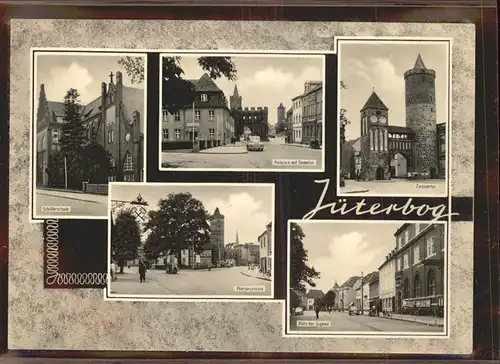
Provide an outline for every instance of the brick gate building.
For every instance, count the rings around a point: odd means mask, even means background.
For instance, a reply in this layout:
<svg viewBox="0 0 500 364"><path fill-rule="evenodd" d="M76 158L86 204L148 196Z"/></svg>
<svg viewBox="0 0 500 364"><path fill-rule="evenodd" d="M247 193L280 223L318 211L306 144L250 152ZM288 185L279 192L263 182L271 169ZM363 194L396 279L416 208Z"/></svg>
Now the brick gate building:
<svg viewBox="0 0 500 364"><path fill-rule="evenodd" d="M446 168L444 161L446 150L446 141L444 137L446 125L442 123L438 125L436 120L435 71L427 68L419 54L413 68L404 72L406 116L405 126L390 126L389 109L378 96L374 90L360 111L361 125L360 155L361 159L360 178L366 180L385 180L396 177L407 177L409 173L415 172L426 179L445 178Z"/></svg>

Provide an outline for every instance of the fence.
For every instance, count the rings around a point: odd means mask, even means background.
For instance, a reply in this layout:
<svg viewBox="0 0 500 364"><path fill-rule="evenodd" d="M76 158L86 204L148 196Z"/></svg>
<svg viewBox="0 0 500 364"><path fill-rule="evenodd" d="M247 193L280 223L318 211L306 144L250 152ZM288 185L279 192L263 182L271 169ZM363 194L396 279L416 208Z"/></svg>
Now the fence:
<svg viewBox="0 0 500 364"><path fill-rule="evenodd" d="M87 182L83 182L83 192L86 193L104 195L108 195L108 184L91 184Z"/></svg>

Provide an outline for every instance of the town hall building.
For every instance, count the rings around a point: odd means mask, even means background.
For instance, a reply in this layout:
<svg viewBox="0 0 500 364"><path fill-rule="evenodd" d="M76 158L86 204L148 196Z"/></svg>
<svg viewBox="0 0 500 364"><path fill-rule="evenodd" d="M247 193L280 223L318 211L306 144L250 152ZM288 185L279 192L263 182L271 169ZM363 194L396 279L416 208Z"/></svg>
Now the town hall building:
<svg viewBox="0 0 500 364"><path fill-rule="evenodd" d="M343 158L343 170L351 175L359 174L361 180L385 180L397 177L407 177L411 174L417 174L419 178L430 179L444 179L446 173L445 158L446 144L445 135L446 123L437 124L436 113L435 79L436 75L435 71L426 67L419 54L413 68L406 71L404 75L406 115L405 126L399 126L391 125L389 118L389 109L383 102L374 90L360 111L361 125L361 137L356 141L343 143L343 153L348 148L353 149L353 145L357 145L358 153L354 151L351 163Z"/></svg>

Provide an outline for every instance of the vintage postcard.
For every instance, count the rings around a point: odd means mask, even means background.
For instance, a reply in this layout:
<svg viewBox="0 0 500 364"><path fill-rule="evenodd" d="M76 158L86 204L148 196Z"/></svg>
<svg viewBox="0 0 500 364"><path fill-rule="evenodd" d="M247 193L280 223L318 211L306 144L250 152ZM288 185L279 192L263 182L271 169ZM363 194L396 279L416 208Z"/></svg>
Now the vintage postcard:
<svg viewBox="0 0 500 364"><path fill-rule="evenodd" d="M170 351L357 353L470 353L472 347L474 146L474 116L475 78L475 27L464 24L397 24L334 22L243 22L63 20L59 19L12 21L10 190L9 303L9 345L10 349ZM34 312L42 319L26 321L26 312ZM301 228L300 238L290 239Z"/></svg>
<svg viewBox="0 0 500 364"><path fill-rule="evenodd" d="M339 37L336 41L339 66L338 103L338 149L337 158L339 167L338 194L342 196L413 196L446 197L448 192L448 154L447 149L451 126L451 39L413 38L404 40L391 38L356 39Z"/></svg>
<svg viewBox="0 0 500 364"><path fill-rule="evenodd" d="M295 220L289 222L288 259L288 289L286 317L287 321L287 334L309 336L335 335L346 336L354 335L373 336L447 336L447 320L447 231L445 222L373 221L359 221Z"/></svg>
<svg viewBox="0 0 500 364"><path fill-rule="evenodd" d="M108 251L109 263L107 297L111 299L172 299L193 298L204 299L219 298L240 299L273 298L274 204L274 184L207 184L111 183L109 199L110 213L108 233Z"/></svg>
<svg viewBox="0 0 500 364"><path fill-rule="evenodd" d="M218 171L267 172L324 172L324 100L325 54L277 53L230 53L212 52L208 53L174 53L161 55L161 100L160 143L161 147L160 170Z"/></svg>
<svg viewBox="0 0 500 364"><path fill-rule="evenodd" d="M32 49L32 146L31 153L32 177L30 182L31 190L32 220L63 218L103 219L107 217L108 181L144 181L144 154L146 111L146 56L140 53L130 53Z"/></svg>

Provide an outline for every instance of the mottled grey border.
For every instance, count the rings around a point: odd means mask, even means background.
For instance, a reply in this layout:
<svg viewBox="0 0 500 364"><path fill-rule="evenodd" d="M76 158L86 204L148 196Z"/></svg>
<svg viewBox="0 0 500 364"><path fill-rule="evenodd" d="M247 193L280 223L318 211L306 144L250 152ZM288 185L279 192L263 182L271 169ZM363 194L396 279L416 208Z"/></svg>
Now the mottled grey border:
<svg viewBox="0 0 500 364"><path fill-rule="evenodd" d="M334 35L453 37L452 192L454 196L473 196L474 167L474 109L475 83L475 31L473 25L455 24L436 24L309 22L246 22L79 20L13 20L11 24L11 108L10 129L11 135L10 168L9 343L11 349L136 350L193 351L302 352L441 353L469 354L472 350L473 244L473 224L469 222L455 222L451 224L450 258L450 339L296 338L283 338L283 306L281 302L257 303L143 303L103 301L103 292L99 290L59 290L43 289L41 225L30 224L28 203L29 151L30 47L174 49L332 50Z"/></svg>

